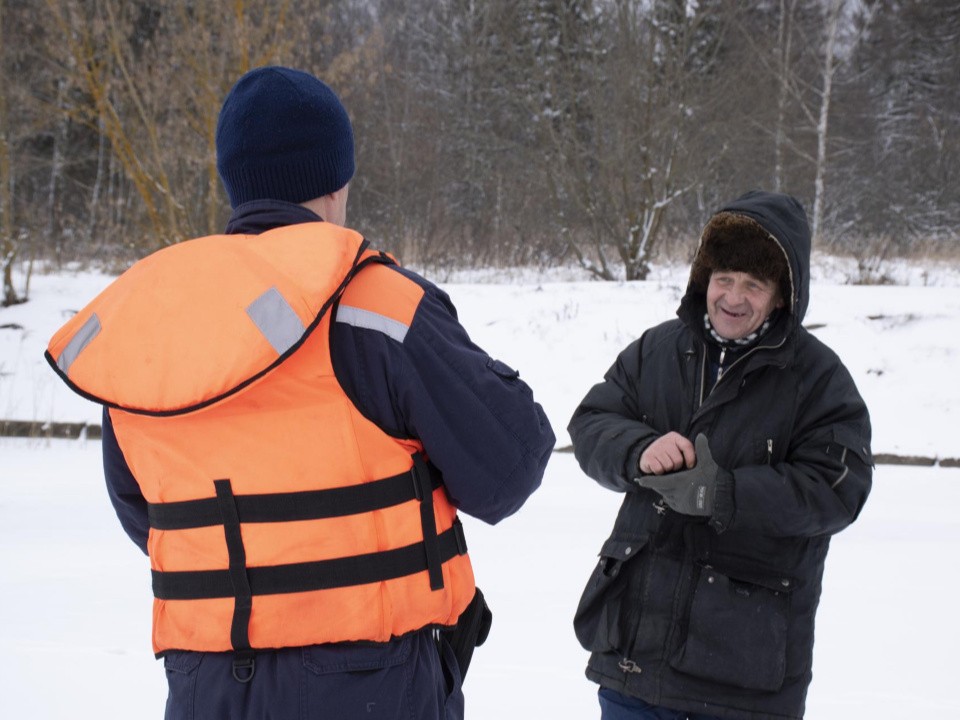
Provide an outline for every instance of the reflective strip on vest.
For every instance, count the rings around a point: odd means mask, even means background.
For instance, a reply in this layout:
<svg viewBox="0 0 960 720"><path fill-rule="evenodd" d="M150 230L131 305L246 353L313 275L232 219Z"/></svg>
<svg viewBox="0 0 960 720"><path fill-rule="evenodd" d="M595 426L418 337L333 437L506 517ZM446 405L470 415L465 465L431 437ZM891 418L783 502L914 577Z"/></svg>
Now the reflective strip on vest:
<svg viewBox="0 0 960 720"><path fill-rule="evenodd" d="M83 350L99 333L101 329L101 325L98 316L93 313L69 342L57 359L57 365L64 374L68 374L70 367Z"/></svg>
<svg viewBox="0 0 960 720"><path fill-rule="evenodd" d="M305 331L305 327L297 314L276 287L271 287L247 307L246 312L278 354L282 355L302 337Z"/></svg>
<svg viewBox="0 0 960 720"><path fill-rule="evenodd" d="M375 312L355 307L342 305L337 309L336 322L344 323L356 327L378 331L403 344L409 326L403 323Z"/></svg>

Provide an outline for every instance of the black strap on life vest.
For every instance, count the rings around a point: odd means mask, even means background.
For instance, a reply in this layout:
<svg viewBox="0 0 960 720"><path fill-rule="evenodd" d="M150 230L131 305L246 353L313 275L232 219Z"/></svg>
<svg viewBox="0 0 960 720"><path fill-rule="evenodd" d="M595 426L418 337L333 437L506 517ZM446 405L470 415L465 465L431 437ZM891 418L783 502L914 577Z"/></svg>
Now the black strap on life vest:
<svg viewBox="0 0 960 720"><path fill-rule="evenodd" d="M428 464L419 453L414 456L414 464L412 471L417 498L420 503L421 524L423 541L431 590L438 590L443 588L442 562L434 513L432 488Z"/></svg>
<svg viewBox="0 0 960 720"><path fill-rule="evenodd" d="M254 666L248 631L253 596L322 590L384 581L427 571L431 590L443 589L442 564L468 551L459 518L446 532L437 533L432 492L443 483L439 471L416 452L410 472L355 486L314 491L253 495L234 495L230 480L215 480L216 498L148 505L148 515L152 529L171 530L223 525L229 557L228 570L175 571L152 571L154 597L167 601L234 597L235 605L231 628L231 643L237 654L234 664L234 677L244 683L253 676ZM248 568L241 532L241 523L279 522L339 517L391 507L415 499L419 502L423 541L402 547L371 553L318 561Z"/></svg>
<svg viewBox="0 0 960 720"><path fill-rule="evenodd" d="M234 598L234 610L231 627L231 644L235 651L235 655L232 670L234 678L240 682L250 682L255 671L255 661L249 640L248 629L252 606L252 593L246 571L246 556L241 534L240 522L230 480L224 479L214 481L221 518L223 524L229 559L229 576Z"/></svg>
<svg viewBox="0 0 960 720"><path fill-rule="evenodd" d="M311 562L258 567L246 567L246 571L252 596L322 590L386 581L429 570L424 543L420 542L398 548L371 553ZM158 599L169 600L205 599L235 597L230 570L185 571L159 571L153 570L153 593ZM451 529L437 535L440 563L466 553L467 549L460 521L456 519Z"/></svg>
<svg viewBox="0 0 960 720"><path fill-rule="evenodd" d="M240 523L259 523L322 519L364 513L387 508L415 499L421 500L442 484L441 474L433 464L424 461L419 453L413 456L415 464L413 470L383 479L359 485L314 491L237 495L233 496ZM149 503L147 509L150 528L160 530L177 530L219 525L222 521L219 498L214 498L164 503ZM429 490L424 494L424 468ZM415 479L411 484L412 471Z"/></svg>

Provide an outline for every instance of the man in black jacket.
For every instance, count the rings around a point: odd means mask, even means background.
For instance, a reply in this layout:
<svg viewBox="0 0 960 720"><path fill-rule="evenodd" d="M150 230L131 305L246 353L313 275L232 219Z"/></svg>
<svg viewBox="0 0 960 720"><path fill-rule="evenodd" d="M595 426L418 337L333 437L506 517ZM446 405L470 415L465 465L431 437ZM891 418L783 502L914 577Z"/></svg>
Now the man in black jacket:
<svg viewBox="0 0 960 720"><path fill-rule="evenodd" d="M872 471L869 413L849 373L836 354L801 327L809 296L810 233L803 207L790 195L753 191L735 200L711 218L702 235L678 318L654 327L627 348L577 408L568 428L583 471L603 486L626 494L621 509L577 610L574 626L581 644L591 653L586 676L599 684L602 718L802 718L811 674L814 620L830 536L855 521L870 491Z"/></svg>

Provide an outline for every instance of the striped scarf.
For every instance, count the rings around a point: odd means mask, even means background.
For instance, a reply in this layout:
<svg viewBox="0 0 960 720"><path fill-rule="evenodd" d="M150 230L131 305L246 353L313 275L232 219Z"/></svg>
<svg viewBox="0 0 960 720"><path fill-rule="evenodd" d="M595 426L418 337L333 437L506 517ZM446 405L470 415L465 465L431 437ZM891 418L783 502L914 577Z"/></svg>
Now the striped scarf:
<svg viewBox="0 0 960 720"><path fill-rule="evenodd" d="M766 318L758 329L744 337L740 338L730 339L724 338L717 333L713 327L710 321L708 312L703 314L704 328L708 334L720 347L725 349L735 347L738 349L744 349L753 345L767 332L773 323L776 312L773 312Z"/></svg>

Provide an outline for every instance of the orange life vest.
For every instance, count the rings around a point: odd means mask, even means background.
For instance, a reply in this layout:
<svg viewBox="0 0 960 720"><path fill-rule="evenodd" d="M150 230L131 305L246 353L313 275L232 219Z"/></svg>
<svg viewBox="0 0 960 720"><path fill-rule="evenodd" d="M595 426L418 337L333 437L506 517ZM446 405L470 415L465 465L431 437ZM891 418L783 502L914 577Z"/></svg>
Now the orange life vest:
<svg viewBox="0 0 960 720"><path fill-rule="evenodd" d="M75 391L108 406L119 446L149 505L150 530L148 544L154 586L153 643L156 654L172 649L218 651L300 646L350 640L384 641L424 627L454 624L474 595L473 575L457 514L418 440L392 438L363 416L340 388L330 361L330 322L338 308L395 333L409 326L423 290L385 265L387 256L370 251L358 233L326 223L307 223L277 229L255 236L210 236L168 247L135 264L65 325L50 341L46 358Z"/></svg>

